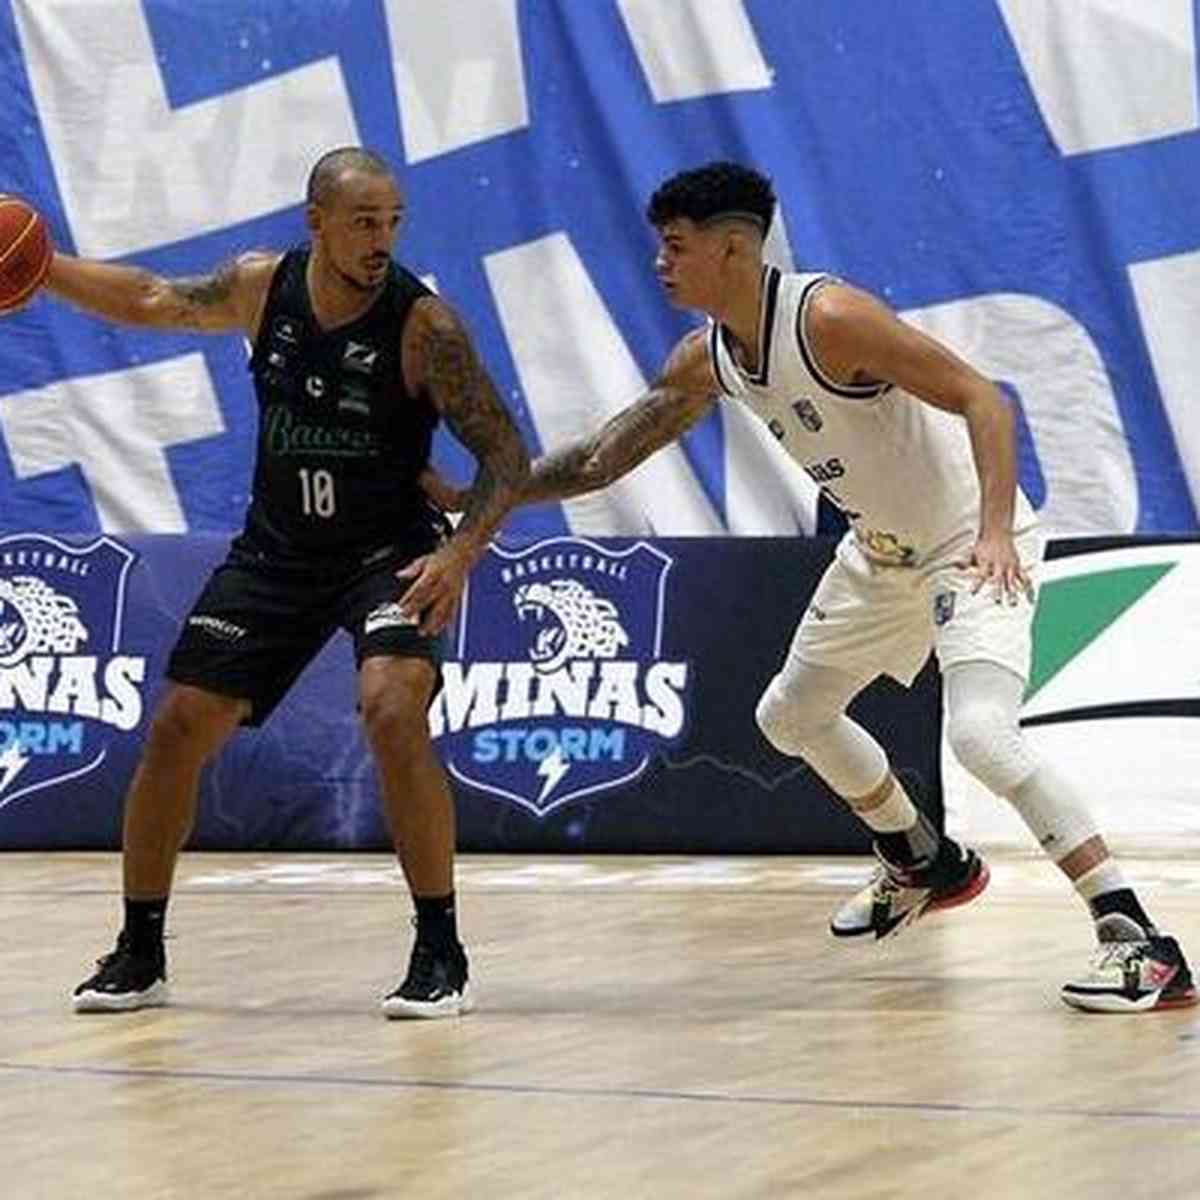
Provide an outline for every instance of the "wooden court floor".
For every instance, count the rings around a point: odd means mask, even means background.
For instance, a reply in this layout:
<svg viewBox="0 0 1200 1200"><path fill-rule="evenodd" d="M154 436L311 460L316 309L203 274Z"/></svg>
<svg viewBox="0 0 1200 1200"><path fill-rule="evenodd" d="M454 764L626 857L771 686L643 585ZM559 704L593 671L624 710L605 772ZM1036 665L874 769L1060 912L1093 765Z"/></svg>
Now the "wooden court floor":
<svg viewBox="0 0 1200 1200"><path fill-rule="evenodd" d="M0 1195L7 1200L54 1200L96 1195L133 1200L374 1200L821 1197L835 1200L1200 1197L1200 1009L1133 1017L1084 1015L1061 1006L1055 988L1087 955L1089 927L1064 886L1041 861L1018 855L993 860L993 886L974 906L930 919L883 947L833 944L824 933L830 905L867 874L865 859L549 859L466 857L459 867L460 906L479 990L479 1010L459 1021L387 1023L373 1006L402 970L409 936L396 873L384 856L186 856L169 920L174 1006L127 1015L73 1016L65 997L111 940L119 902L115 855L0 855L0 903L6 916L0 990ZM1158 917L1200 959L1200 859L1125 860Z"/></svg>

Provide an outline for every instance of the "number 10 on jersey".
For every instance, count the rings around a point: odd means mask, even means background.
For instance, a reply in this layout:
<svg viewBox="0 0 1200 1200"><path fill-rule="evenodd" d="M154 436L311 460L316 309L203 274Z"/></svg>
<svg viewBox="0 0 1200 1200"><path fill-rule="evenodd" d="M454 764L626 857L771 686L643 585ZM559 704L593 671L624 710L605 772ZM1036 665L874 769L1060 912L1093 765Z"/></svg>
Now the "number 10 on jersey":
<svg viewBox="0 0 1200 1200"><path fill-rule="evenodd" d="M336 498L333 475L327 469L310 470L302 467L298 472L301 491L302 510L304 515L325 518L331 518L336 513Z"/></svg>

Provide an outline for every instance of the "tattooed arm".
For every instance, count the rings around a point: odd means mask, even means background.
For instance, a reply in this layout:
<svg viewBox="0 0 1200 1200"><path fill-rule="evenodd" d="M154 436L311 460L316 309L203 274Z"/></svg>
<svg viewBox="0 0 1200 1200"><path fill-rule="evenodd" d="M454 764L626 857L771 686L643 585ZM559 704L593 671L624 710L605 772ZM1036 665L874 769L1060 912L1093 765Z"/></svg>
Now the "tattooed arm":
<svg viewBox="0 0 1200 1200"><path fill-rule="evenodd" d="M656 451L678 438L704 415L719 394L716 380L712 373L705 344L705 330L696 330L684 337L672 352L660 375L646 394L608 421L596 433L536 460L522 495L523 504L567 498L603 488L628 473Z"/></svg>
<svg viewBox="0 0 1200 1200"><path fill-rule="evenodd" d="M413 394L425 393L458 440L476 457L476 476L462 499L463 516L449 542L436 553L414 561L400 575L415 580L403 597L404 608L413 615L422 614L421 631L436 634L449 621L470 568L486 547L489 539L521 495L530 470L527 451L457 315L436 296L418 300L405 326L402 345L403 370L407 388Z"/></svg>
<svg viewBox="0 0 1200 1200"><path fill-rule="evenodd" d="M433 504L445 513L456 514L464 510L470 488L460 488L443 477L437 469L432 466L427 466L418 477L418 484Z"/></svg>
<svg viewBox="0 0 1200 1200"><path fill-rule="evenodd" d="M254 338L271 277L279 260L279 255L254 252L220 265L209 275L168 279L139 268L55 254L46 285L48 291L80 308L117 323L161 329L219 333L241 330Z"/></svg>

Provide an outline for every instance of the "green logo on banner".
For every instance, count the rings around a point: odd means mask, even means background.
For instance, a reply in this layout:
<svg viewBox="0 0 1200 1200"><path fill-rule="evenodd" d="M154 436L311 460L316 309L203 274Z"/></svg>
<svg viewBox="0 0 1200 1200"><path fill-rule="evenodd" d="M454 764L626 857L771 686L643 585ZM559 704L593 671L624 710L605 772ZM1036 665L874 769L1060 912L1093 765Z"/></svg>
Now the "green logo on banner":
<svg viewBox="0 0 1200 1200"><path fill-rule="evenodd" d="M1042 585L1033 628L1033 663L1025 699L1029 699L1173 568L1175 562L1115 569L1048 582Z"/></svg>

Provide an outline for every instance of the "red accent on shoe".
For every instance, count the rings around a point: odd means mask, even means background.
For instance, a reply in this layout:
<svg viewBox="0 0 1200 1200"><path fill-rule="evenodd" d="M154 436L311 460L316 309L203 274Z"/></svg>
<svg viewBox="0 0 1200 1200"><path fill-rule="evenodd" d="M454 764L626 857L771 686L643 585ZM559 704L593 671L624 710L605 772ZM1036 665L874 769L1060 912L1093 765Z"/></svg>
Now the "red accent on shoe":
<svg viewBox="0 0 1200 1200"><path fill-rule="evenodd" d="M990 871L985 861L979 858L979 870L958 891L937 896L928 902L924 911L931 912L956 907L968 903L984 891L990 881Z"/></svg>
<svg viewBox="0 0 1200 1200"><path fill-rule="evenodd" d="M1167 1009L1184 1008L1196 1005L1200 998L1194 986L1185 990L1161 996L1154 1007L1155 1011Z"/></svg>

